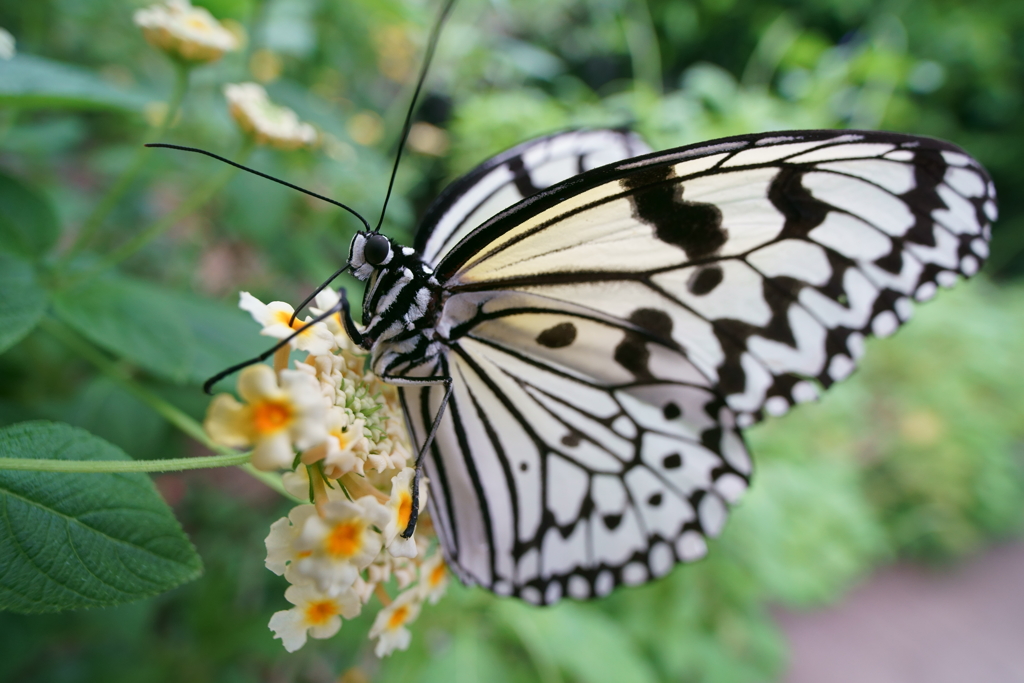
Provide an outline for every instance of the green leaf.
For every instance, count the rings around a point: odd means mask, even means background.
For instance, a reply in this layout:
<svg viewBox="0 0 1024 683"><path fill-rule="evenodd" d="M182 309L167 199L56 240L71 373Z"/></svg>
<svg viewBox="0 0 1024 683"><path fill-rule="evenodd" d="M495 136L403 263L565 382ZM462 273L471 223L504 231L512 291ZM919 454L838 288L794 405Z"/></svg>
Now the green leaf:
<svg viewBox="0 0 1024 683"><path fill-rule="evenodd" d="M24 256L34 258L46 254L56 243L60 230L56 214L48 198L36 189L0 171L0 247Z"/></svg>
<svg viewBox="0 0 1024 683"><path fill-rule="evenodd" d="M72 292L62 292L55 297L55 310L60 318L98 345L175 384L198 383L225 367L254 356L267 346L266 340L259 337L257 327L247 315L232 307L125 277L114 277L94 282Z"/></svg>
<svg viewBox="0 0 1024 683"><path fill-rule="evenodd" d="M552 665L569 674L575 680L587 683L654 683L658 680L655 672L637 649L628 632L608 616L591 607L564 602L554 607L536 608L517 601L506 600L495 604L495 614L517 634L536 665L541 678L552 683L558 678L549 670Z"/></svg>
<svg viewBox="0 0 1024 683"><path fill-rule="evenodd" d="M201 560L148 477L138 474L83 474L0 471L0 609L26 613L43 612L115 605L155 595L198 577L202 570ZM127 454L85 431L63 424L40 421L17 424L0 430L0 457L78 460L129 460Z"/></svg>
<svg viewBox="0 0 1024 683"><path fill-rule="evenodd" d="M153 459L182 455L178 451L179 441L170 437L170 425L154 410L120 385L101 374L88 382L62 413L63 421L82 428L118 447L134 458Z"/></svg>
<svg viewBox="0 0 1024 683"><path fill-rule="evenodd" d="M5 351L19 341L35 327L45 312L46 297L44 291L37 281L33 267L10 254L0 251L0 352Z"/></svg>
<svg viewBox="0 0 1024 683"><path fill-rule="evenodd" d="M0 83L0 105L28 108L64 108L84 110L106 109L139 112L150 99L136 92L125 91L114 87L91 71L32 55L18 54L12 59L4 63Z"/></svg>

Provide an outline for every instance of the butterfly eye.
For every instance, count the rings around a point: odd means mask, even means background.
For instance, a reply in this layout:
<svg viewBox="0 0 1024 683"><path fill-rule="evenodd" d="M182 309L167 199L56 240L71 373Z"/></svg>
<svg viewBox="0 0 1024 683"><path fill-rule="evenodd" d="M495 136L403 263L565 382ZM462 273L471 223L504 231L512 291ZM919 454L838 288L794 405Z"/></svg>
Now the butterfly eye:
<svg viewBox="0 0 1024 683"><path fill-rule="evenodd" d="M367 263L374 266L381 265L388 261L391 253L390 241L384 235L378 234L372 234L367 239L364 249L364 258Z"/></svg>

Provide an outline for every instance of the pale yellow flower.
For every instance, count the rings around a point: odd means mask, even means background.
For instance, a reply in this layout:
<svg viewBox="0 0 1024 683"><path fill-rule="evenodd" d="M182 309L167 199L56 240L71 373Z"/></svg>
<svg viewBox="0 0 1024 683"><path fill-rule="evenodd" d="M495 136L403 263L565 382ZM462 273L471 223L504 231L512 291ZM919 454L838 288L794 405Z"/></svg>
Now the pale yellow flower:
<svg viewBox="0 0 1024 683"><path fill-rule="evenodd" d="M266 305L247 292L240 292L239 307L250 314L262 327L260 334L279 339L285 339L308 324L308 320L303 322L297 318L290 323L294 310L288 303L276 301ZM315 323L298 334L290 343L293 348L316 355L327 354L335 347L334 336L323 323Z"/></svg>
<svg viewBox="0 0 1024 683"><path fill-rule="evenodd" d="M226 393L215 397L209 407L204 427L212 439L218 443L233 447L255 446L251 463L260 470L291 469L294 459L295 449L303 450L326 441L328 435L324 422L326 411L317 383L306 374L291 369L280 372L280 384L276 373L266 365L253 365L241 371L238 382L238 392L246 403L241 403Z"/></svg>
<svg viewBox="0 0 1024 683"><path fill-rule="evenodd" d="M244 132L254 137L258 143L272 146L279 149L290 150L312 146L317 142L318 136L316 130L309 124L301 121L292 109L274 104L270 101L264 88L257 83L225 84L224 92L232 116Z"/></svg>
<svg viewBox="0 0 1024 683"><path fill-rule="evenodd" d="M191 6L189 0L166 0L165 4L157 4L135 12L134 21L142 30L147 42L174 57L190 62L211 62L220 59L225 52L239 49L239 39L224 27L204 8Z"/></svg>
<svg viewBox="0 0 1024 683"><path fill-rule="evenodd" d="M381 550L382 545L380 535L372 527L381 526L387 514L382 505L371 496L365 496L354 501L338 500L328 502L321 507L321 514L307 519L295 544L299 551L309 551L309 555L295 564L297 574L315 582L321 591L330 594L352 586L360 571L370 565Z"/></svg>
<svg viewBox="0 0 1024 683"><path fill-rule="evenodd" d="M421 607L419 590L413 589L402 593L388 606L382 609L377 615L369 634L370 639L379 638L374 651L378 657L387 656L395 650L406 650L411 640L411 634L405 626L417 618Z"/></svg>
<svg viewBox="0 0 1024 683"><path fill-rule="evenodd" d="M269 627L282 642L287 651L294 652L304 645L308 636L321 639L330 637L337 633L342 624L342 618L351 619L359 614L362 606L356 593L350 589L342 591L335 595L326 595L320 592L312 585L295 585L288 588L284 597L295 606L291 610L275 612L269 623Z"/></svg>

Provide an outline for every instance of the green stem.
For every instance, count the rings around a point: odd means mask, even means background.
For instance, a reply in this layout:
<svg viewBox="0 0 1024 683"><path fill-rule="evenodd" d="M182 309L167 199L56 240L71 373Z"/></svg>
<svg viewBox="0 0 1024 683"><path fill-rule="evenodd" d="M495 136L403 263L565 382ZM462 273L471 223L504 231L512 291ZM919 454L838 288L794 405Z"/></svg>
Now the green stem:
<svg viewBox="0 0 1024 683"><path fill-rule="evenodd" d="M142 168L151 150L140 144L130 163L96 206L85 221L74 244L64 257L65 262L87 245L94 237L110 213L135 180ZM145 138L155 141L161 140L176 117L185 97L188 87L190 69L186 64L176 63L175 85L164 116L151 139L148 130Z"/></svg>
<svg viewBox="0 0 1024 683"><path fill-rule="evenodd" d="M90 461L42 459L0 458L0 470L91 473L142 472L166 472L242 465L249 460L250 453L233 453L235 454L203 457L192 457L157 460L106 460Z"/></svg>
<svg viewBox="0 0 1024 683"><path fill-rule="evenodd" d="M64 289L79 284L92 278L130 257L151 241L211 200L231 179L238 170L234 167L228 166L212 179L199 187L174 210L156 221L102 259L98 264L81 275L74 277L64 285ZM253 148L253 139L247 136L244 143L237 156L238 163L243 163Z"/></svg>
<svg viewBox="0 0 1024 683"><path fill-rule="evenodd" d="M140 469L134 470L101 470L106 471L166 471L239 465L249 474L288 498L295 498L285 490L280 477L272 473L258 470L249 463L250 453L240 453L212 441L198 422L151 391L133 381L125 368L91 345L62 323L46 316L39 325L77 354L92 364L113 381L145 403L174 426L206 447L220 454L216 456L150 461L135 461ZM44 463L43 468L52 469L52 465L45 465L56 461L32 461L32 463ZM109 466L126 466L132 463L117 461ZM7 461L13 459L1 459L0 468L7 468ZM25 466L11 466L10 469L30 469ZM59 470L64 471L102 471L98 470Z"/></svg>

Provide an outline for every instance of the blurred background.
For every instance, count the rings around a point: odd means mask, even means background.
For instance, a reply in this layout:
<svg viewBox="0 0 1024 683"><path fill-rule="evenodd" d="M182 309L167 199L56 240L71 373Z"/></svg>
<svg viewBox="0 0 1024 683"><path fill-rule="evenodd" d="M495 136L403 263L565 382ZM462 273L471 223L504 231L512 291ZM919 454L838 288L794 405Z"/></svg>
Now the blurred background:
<svg viewBox="0 0 1024 683"><path fill-rule="evenodd" d="M1001 194L991 259L979 277L937 297L891 340L871 341L863 369L821 400L748 432L757 468L752 489L705 560L644 587L621 589L605 600L541 610L457 586L414 624L411 650L377 662L366 634L372 614L346 624L338 636L287 655L266 627L287 585L263 567L264 536L289 503L239 470L163 475L155 479L206 562L203 578L156 598L119 608L41 616L0 614L0 681L389 681L695 682L1024 680L1024 667L1010 649L1024 639L1021 532L1024 497L1024 285L1024 116L1024 2L1006 0L462 0L444 32L385 224L385 232L410 244L420 214L446 183L490 155L529 137L572 126L631 125L659 149L747 132L799 128L876 128L942 137L963 147L987 165ZM238 290L295 303L344 262L357 221L328 205L193 154L138 148L162 127L176 77L171 61L147 44L131 17L145 3L120 0L0 0L0 25L17 39L17 56L0 64L0 249L29 264L16 290L27 320L52 315L116 358L121 368L161 398L200 419L207 399L197 387L206 376L263 348L256 325L235 309ZM224 83L254 81L320 131L320 146L294 151L254 148L247 164L352 205L374 221L383 198L396 140L437 3L420 0L197 0L243 40L243 48L193 72L183 106L160 139L236 158L246 146L221 94ZM37 328L0 356L0 425L40 418L78 424L141 459L204 453L156 413Z"/></svg>

